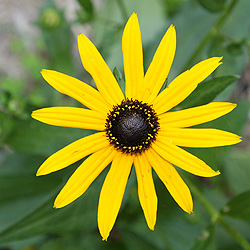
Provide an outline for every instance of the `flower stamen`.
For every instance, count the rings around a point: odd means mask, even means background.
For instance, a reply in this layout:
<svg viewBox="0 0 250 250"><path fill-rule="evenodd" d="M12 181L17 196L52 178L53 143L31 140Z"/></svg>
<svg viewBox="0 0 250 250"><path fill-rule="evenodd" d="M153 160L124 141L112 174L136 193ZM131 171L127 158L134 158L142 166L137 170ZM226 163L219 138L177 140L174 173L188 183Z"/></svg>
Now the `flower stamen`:
<svg viewBox="0 0 250 250"><path fill-rule="evenodd" d="M137 100L128 99L125 101L123 100L120 104L113 107L113 110L111 110L106 121L106 133L111 145L124 153L141 153L146 149L150 147L151 143L156 139L157 133L159 129L158 117L155 112L151 105L146 104L141 102Z"/></svg>

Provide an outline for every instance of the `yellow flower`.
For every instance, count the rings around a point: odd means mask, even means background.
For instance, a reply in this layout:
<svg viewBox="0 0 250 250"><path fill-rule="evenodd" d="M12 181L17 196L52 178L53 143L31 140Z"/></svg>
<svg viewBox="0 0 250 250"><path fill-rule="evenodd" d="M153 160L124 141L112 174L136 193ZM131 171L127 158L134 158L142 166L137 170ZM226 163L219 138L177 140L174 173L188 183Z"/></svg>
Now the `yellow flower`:
<svg viewBox="0 0 250 250"><path fill-rule="evenodd" d="M241 141L239 136L231 133L215 129L206 129L186 128L213 120L228 113L234 109L237 105L224 102L214 102L206 105L179 111L167 112L181 102L194 91L198 84L211 74L221 63L221 57L215 57L202 61L178 76L160 93L162 86L167 77L174 58L176 47L176 32L174 26L170 26L159 45L146 74L143 67L143 54L140 30L137 15L133 13L126 24L122 39L123 60L126 84L125 97L111 71L94 45L83 33L78 36L78 45L83 66L93 78L98 90L75 78L52 70L42 70L42 75L45 80L58 91L72 97L88 108L62 107L54 107L37 110L32 113L33 118L51 125L95 130L100 131L76 141L55 153L46 160L38 170L37 175L44 175L64 168L87 156L89 157L77 168L55 200L54 207L59 208L66 206L82 195L108 164L112 163L101 190L98 209L98 224L103 240L107 239L113 227L120 208L128 178L133 164L136 171L139 199L149 228L153 230L156 222L157 204L157 198L152 173L152 167L179 206L186 212L191 213L193 209L193 203L189 189L176 170L174 165L195 175L206 177L216 176L220 173L212 169L204 162L179 147L214 147L234 144Z"/></svg>

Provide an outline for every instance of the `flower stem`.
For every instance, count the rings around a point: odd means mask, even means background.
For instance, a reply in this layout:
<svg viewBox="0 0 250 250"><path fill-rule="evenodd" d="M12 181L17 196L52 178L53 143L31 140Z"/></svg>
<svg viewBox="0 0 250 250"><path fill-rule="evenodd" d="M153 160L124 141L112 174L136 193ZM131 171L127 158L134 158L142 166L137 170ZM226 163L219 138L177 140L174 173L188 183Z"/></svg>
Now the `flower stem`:
<svg viewBox="0 0 250 250"><path fill-rule="evenodd" d="M229 16L232 11L239 0L232 0L232 1L222 13L216 22L207 34L203 39L200 44L190 57L190 58L187 62L183 71L186 69L191 67L194 63L199 54L200 54L208 42L217 34L219 29L224 23Z"/></svg>
<svg viewBox="0 0 250 250"><path fill-rule="evenodd" d="M246 250L250 250L250 246L249 242L236 231L222 216L219 216L218 221L223 228L239 243L242 247L242 248Z"/></svg>
<svg viewBox="0 0 250 250"><path fill-rule="evenodd" d="M188 181L188 184L192 192L192 194L196 197L207 212L210 215L212 223L216 223L217 222L234 238L239 244L242 248L246 250L250 250L250 246L249 242L236 231L222 216L216 209L216 208L213 207L205 197L193 183L190 182L192 181Z"/></svg>

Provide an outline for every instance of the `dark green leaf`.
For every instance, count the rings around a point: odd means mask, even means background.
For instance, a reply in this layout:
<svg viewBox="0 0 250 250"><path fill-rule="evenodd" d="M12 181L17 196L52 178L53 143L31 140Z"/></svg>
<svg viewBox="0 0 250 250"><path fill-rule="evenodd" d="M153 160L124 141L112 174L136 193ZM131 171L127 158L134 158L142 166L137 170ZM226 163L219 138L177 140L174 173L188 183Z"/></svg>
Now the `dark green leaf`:
<svg viewBox="0 0 250 250"><path fill-rule="evenodd" d="M202 250L207 249L212 250L216 250L217 248L215 234L215 226L210 226L212 227L207 228L199 238L197 238L197 239L194 246L193 245L192 250Z"/></svg>
<svg viewBox="0 0 250 250"><path fill-rule="evenodd" d="M222 209L222 213L226 215L231 217L238 218L245 220L250 220L250 191L247 191L237 196L227 203L227 205Z"/></svg>
<svg viewBox="0 0 250 250"><path fill-rule="evenodd" d="M48 155L76 140L89 134L91 134L89 130L66 128L56 127L41 123L34 120L31 117L28 121L23 121L17 120L15 123L16 127L12 130L12 134L9 135L6 141L11 147L17 151L21 152L25 152L35 154L43 154Z"/></svg>
<svg viewBox="0 0 250 250"><path fill-rule="evenodd" d="M77 0L81 7L87 12L92 14L93 12L93 5L91 0Z"/></svg>
<svg viewBox="0 0 250 250"><path fill-rule="evenodd" d="M219 77L200 83L194 92L189 96L180 104L181 108L188 108L196 106L198 106L206 104L210 102L219 94L230 85L236 81L239 77L237 76L221 76L223 77Z"/></svg>
<svg viewBox="0 0 250 250"><path fill-rule="evenodd" d="M182 5L185 1L186 0L162 0L162 1L165 11L169 17L171 17L175 15L181 7Z"/></svg>
<svg viewBox="0 0 250 250"><path fill-rule="evenodd" d="M15 202L15 200L18 200L29 197L29 198L34 195L39 195L40 193L44 193L48 192L57 186L61 182L60 179L53 178L49 177L45 179L46 178L40 178L36 177L34 172L34 176L23 176L21 175L13 177L7 176L1 176L0 179L0 190L2 190L0 198L0 203L3 204L3 203L8 201Z"/></svg>
<svg viewBox="0 0 250 250"><path fill-rule="evenodd" d="M200 128L212 128L221 129L226 131L235 133L241 135L243 129L247 121L249 112L249 102L239 102L234 110L228 114L220 118L215 120L198 126ZM234 147L232 146L223 146L225 147L207 148L187 148L188 151L191 152L206 162L210 166L211 166L215 169L221 168L222 163L224 159L226 152Z"/></svg>
<svg viewBox="0 0 250 250"><path fill-rule="evenodd" d="M155 232L150 231L146 225L146 222L141 210L140 210L138 214L138 217L134 217L133 219L129 218L129 223L126 223L124 219L120 229L123 239L124 237L124 242L126 246L126 249L150 250L156 249L154 250L162 249L166 249L164 250L170 249L172 248L166 248L164 247L169 245L169 242L167 234L163 239L160 235Z"/></svg>
<svg viewBox="0 0 250 250"><path fill-rule="evenodd" d="M194 245L194 241L196 240L199 235L201 231L201 224L195 224L191 223L184 219L186 215L181 211L179 212L177 216L173 216L170 219L161 221L161 223L158 219L158 229L156 227L156 232L158 231L158 232L158 234L162 235L162 237L166 242L166 238L169 242L169 243L165 245L165 249L172 249L177 250L190 249ZM190 216L189 214L188 217ZM159 231L158 230L162 229Z"/></svg>
<svg viewBox="0 0 250 250"><path fill-rule="evenodd" d="M234 43L236 42L228 44L226 48L229 53L235 56L238 56L243 54L244 50L244 42Z"/></svg>
<svg viewBox="0 0 250 250"><path fill-rule="evenodd" d="M23 188L23 194L21 189L16 184L16 189L19 188L19 191L14 191L20 193L20 199L16 200L12 204L11 200L0 203L1 226L2 226L0 234L0 242L6 242L23 239L42 234L53 234L58 235L75 231L81 231L82 236L86 232L95 231L97 227L96 220L97 206L100 187L103 181L103 178L99 178L95 183L95 187L90 187L83 196L73 203L62 209L54 209L52 206L56 195L59 191L58 182L54 182L53 179L46 177L41 177L40 186L43 181L41 188L37 183L33 191L27 191L29 188ZM48 188L46 187L48 183L51 189L52 184L57 186L53 191L42 193L36 191L43 188L45 192ZM29 189L32 189L34 183L29 183L30 185ZM28 192L33 192L33 195L28 194Z"/></svg>
<svg viewBox="0 0 250 250"><path fill-rule="evenodd" d="M168 83L168 78L167 78L162 87L160 91L161 92L162 91L167 87Z"/></svg>
<svg viewBox="0 0 250 250"><path fill-rule="evenodd" d="M13 177L7 176L1 176L0 181L0 190L1 194L0 205L0 236L13 227L14 228L18 223L38 209L41 205L51 197L51 193L50 190L53 189L61 183L61 179L48 177L49 178L40 178L40 180L34 176L19 174L21 175Z"/></svg>
<svg viewBox="0 0 250 250"><path fill-rule="evenodd" d="M232 111L228 114L220 118L205 124L203 125L206 127L221 128L221 129L241 135L243 129L246 124L247 120L248 120L249 108L250 105L248 101L242 101L237 103L237 107Z"/></svg>
<svg viewBox="0 0 250 250"><path fill-rule="evenodd" d="M125 81L122 74L121 73L117 67L116 67L113 69L113 73L119 85L123 92L124 94L125 92Z"/></svg>
<svg viewBox="0 0 250 250"><path fill-rule="evenodd" d="M88 22L93 18L94 10L93 5L91 0L78 0L78 2L82 8L78 11L77 10L77 15L80 23L83 23L81 24Z"/></svg>
<svg viewBox="0 0 250 250"><path fill-rule="evenodd" d="M6 114L2 112L0 112L0 121L1 119L0 128L0 147L3 144L7 137L11 132L14 127L14 121Z"/></svg>
<svg viewBox="0 0 250 250"><path fill-rule="evenodd" d="M147 250L156 250L163 249L158 247L145 237L145 238L139 235L135 234L131 232L123 232L123 237L126 245L126 249Z"/></svg>
<svg viewBox="0 0 250 250"><path fill-rule="evenodd" d="M225 7L226 0L198 0L198 1L201 5L202 6L206 9L212 12L218 12L222 11Z"/></svg>

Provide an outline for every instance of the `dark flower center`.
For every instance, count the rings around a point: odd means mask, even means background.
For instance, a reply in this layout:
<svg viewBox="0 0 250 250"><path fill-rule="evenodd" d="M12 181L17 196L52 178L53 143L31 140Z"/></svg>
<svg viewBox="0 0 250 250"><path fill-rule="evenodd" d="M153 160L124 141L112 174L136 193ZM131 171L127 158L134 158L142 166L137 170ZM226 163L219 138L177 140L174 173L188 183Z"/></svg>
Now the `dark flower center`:
<svg viewBox="0 0 250 250"><path fill-rule="evenodd" d="M156 138L157 133L159 128L158 118L155 112L151 106L145 103L143 103L137 100L127 99L129 100L124 101L119 105L114 106L108 115L106 122L106 132L109 140L112 145L119 150L125 153L139 153L147 149Z"/></svg>

